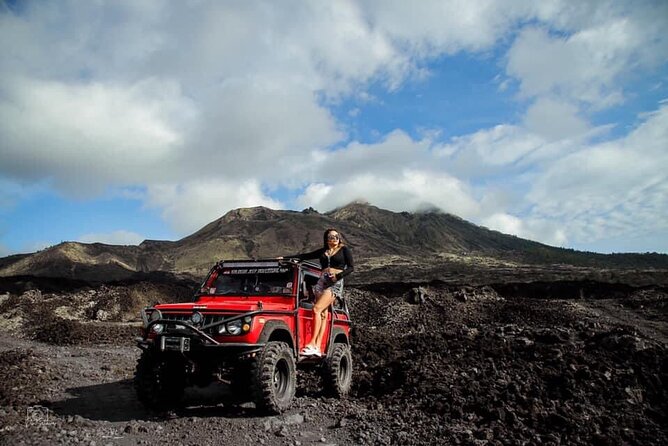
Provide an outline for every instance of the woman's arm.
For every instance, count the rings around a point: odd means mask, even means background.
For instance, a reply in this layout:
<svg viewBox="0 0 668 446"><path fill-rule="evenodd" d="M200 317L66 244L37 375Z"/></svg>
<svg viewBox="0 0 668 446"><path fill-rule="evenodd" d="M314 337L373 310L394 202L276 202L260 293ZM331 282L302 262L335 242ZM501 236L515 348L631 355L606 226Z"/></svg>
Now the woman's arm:
<svg viewBox="0 0 668 446"><path fill-rule="evenodd" d="M305 260L318 258L322 255L324 248L320 248L316 250L308 253L306 253L284 256L284 258L295 258L301 260Z"/></svg>

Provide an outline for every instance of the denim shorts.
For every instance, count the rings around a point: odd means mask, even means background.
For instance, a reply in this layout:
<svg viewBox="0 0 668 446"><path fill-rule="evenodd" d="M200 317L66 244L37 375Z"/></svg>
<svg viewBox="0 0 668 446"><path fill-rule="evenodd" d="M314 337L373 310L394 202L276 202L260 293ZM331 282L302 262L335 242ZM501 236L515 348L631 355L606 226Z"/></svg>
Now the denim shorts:
<svg viewBox="0 0 668 446"><path fill-rule="evenodd" d="M317 295L321 295L325 289L330 289L332 293L335 298L341 298L343 289L343 279L339 280L333 284L327 284L325 277L325 273L319 279L313 289Z"/></svg>

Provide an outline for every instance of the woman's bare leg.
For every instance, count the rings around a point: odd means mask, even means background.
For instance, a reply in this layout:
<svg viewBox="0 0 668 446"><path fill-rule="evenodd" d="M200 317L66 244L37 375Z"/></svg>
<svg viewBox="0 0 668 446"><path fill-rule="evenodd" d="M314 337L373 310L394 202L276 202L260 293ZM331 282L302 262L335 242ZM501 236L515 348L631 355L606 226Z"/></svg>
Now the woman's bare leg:
<svg viewBox="0 0 668 446"><path fill-rule="evenodd" d="M321 323L318 331L315 337L315 345L319 350L322 344L322 340L325 330L327 322L328 308L329 306L322 311L321 316Z"/></svg>
<svg viewBox="0 0 668 446"><path fill-rule="evenodd" d="M322 338L321 331L324 331L324 319L327 315L327 310L334 299L331 290L327 289L319 296L318 296L313 308L313 328L311 341L306 345L308 346L320 349L320 343L318 343L318 335Z"/></svg>

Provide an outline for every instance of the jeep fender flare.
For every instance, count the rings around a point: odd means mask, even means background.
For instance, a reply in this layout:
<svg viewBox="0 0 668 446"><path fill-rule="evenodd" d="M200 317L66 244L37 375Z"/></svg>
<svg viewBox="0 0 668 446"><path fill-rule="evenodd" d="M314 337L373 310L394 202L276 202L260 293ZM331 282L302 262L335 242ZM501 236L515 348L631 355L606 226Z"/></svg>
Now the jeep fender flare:
<svg viewBox="0 0 668 446"><path fill-rule="evenodd" d="M330 345L337 343L342 343L350 346L350 341L349 337L346 333L343 328L339 327L333 327L331 334L331 341Z"/></svg>
<svg viewBox="0 0 668 446"><path fill-rule="evenodd" d="M257 343L267 344L270 341L281 341L287 343L295 351L295 341L288 326L284 321L278 320L272 320L265 323Z"/></svg>

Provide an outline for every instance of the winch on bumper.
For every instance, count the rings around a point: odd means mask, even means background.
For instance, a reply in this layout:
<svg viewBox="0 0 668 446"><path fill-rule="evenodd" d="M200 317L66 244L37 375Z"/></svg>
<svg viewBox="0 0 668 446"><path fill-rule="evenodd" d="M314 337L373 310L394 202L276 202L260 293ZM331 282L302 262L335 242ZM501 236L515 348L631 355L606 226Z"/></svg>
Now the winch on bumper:
<svg viewBox="0 0 668 446"><path fill-rule="evenodd" d="M220 342L203 331L217 328L216 327L252 317L252 313L238 315L222 319L214 323L198 327L185 320L176 320L168 318L163 318L159 311L155 311L152 315L156 315L149 320L142 311L144 326L143 331L144 335L136 338L137 345L143 350L156 348L163 352L195 353L205 351L209 352L214 351L224 355L233 355L253 353L264 349L265 343ZM200 325L203 319L197 321Z"/></svg>

